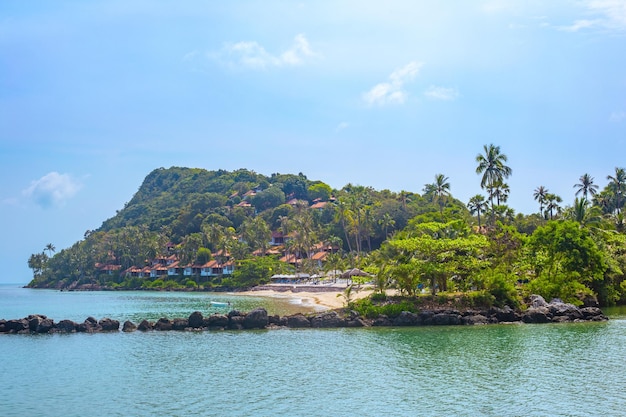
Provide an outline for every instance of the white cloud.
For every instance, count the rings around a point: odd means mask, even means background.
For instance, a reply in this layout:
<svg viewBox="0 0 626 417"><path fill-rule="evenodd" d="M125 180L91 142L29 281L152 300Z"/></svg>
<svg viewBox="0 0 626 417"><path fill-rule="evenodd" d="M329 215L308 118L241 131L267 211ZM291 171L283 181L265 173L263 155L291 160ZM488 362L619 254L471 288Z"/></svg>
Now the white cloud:
<svg viewBox="0 0 626 417"><path fill-rule="evenodd" d="M449 88L436 86L432 85L423 93L426 97L437 100L452 101L457 99L459 95L458 91L454 88Z"/></svg>
<svg viewBox="0 0 626 417"><path fill-rule="evenodd" d="M31 182L31 186L23 191L23 195L32 199L35 203L44 208L55 206L62 206L65 202L76 194L82 185L67 174L60 174L57 172L50 172L39 179Z"/></svg>
<svg viewBox="0 0 626 417"><path fill-rule="evenodd" d="M408 95L404 88L405 84L412 81L418 74L423 64L415 61L413 61L405 66L396 70L390 74L388 82L380 83L375 86L365 93L363 93L363 100L369 105L403 104L406 100Z"/></svg>
<svg viewBox="0 0 626 417"><path fill-rule="evenodd" d="M221 53L217 55L218 59L225 61L230 65L239 66L256 69L263 69L272 67L291 66L301 65L308 59L319 56L319 54L313 52L307 39L303 34L298 34L294 39L293 45L289 49L278 54L273 54L267 51L262 45L255 41L244 41L225 45Z"/></svg>
<svg viewBox="0 0 626 417"><path fill-rule="evenodd" d="M613 30L626 30L626 0L587 0L584 4L587 14L594 17L593 19L581 19L575 20L571 25L559 27L561 30L570 31L577 31L587 29L599 28Z"/></svg>
<svg viewBox="0 0 626 417"><path fill-rule="evenodd" d="M609 118L610 121L615 122L621 122L625 120L626 120L626 112L624 111L616 111L612 112Z"/></svg>

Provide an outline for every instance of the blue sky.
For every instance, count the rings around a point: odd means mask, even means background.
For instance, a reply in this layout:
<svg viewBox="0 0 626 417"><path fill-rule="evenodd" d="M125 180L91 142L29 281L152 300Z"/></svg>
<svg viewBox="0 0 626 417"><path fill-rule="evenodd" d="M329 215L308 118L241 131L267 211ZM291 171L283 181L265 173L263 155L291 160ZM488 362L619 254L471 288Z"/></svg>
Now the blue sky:
<svg viewBox="0 0 626 417"><path fill-rule="evenodd" d="M560 195L568 205L574 199L573 185L583 173L590 173L602 188L616 166L626 167L626 0L429 2L423 1L240 1L236 2L115 0L34 2L4 0L0 4L0 223L3 233L0 240L1 282L28 282L27 257L52 242L58 250L70 246L123 207L150 171L160 167L181 166L231 170L245 167L263 174L299 172L339 189L347 183L418 192L440 172L449 177L453 195L463 201L480 191L475 159L484 144L495 143L510 158L510 204L516 211L528 214L538 209L531 193L539 184Z"/></svg>

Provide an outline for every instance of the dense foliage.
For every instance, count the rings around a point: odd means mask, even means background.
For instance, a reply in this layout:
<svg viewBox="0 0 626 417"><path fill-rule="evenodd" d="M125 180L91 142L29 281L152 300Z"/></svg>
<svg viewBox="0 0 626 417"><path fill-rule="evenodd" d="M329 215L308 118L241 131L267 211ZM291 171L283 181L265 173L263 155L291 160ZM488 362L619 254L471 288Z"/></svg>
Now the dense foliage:
<svg viewBox="0 0 626 417"><path fill-rule="evenodd" d="M422 193L378 191L370 187L349 184L337 190L322 182L310 180L303 174L273 174L269 177L243 169L231 172L174 167L151 172L133 197L113 218L106 220L98 230L85 232L84 239L57 253L51 244L27 261L34 272L32 287L72 288L88 285L115 288L218 288L247 287L267 282L274 273L306 272L311 274L358 267L372 274L372 282L382 296L389 287L411 297L425 292L433 298L439 294L460 295L473 302L480 299L485 304L519 306L531 292L579 304L587 297L596 297L604 304L626 302L626 238L622 211L626 197L626 175L621 167L607 177L608 183L602 190L587 173L574 186L572 206L561 207L562 199L540 185L531 197L539 203L539 212L528 215L517 214L506 204L510 190L505 181L513 173L499 147L490 144L476 157L478 181L487 194L473 196L466 205L453 198L449 179L443 174L435 174L433 183L423 185ZM129 273L166 258L181 264L180 272L173 276L139 277ZM233 273L202 276L196 272L213 261L219 266L234 265ZM318 261L315 254L323 247L331 249ZM285 240L270 245L276 235Z"/></svg>

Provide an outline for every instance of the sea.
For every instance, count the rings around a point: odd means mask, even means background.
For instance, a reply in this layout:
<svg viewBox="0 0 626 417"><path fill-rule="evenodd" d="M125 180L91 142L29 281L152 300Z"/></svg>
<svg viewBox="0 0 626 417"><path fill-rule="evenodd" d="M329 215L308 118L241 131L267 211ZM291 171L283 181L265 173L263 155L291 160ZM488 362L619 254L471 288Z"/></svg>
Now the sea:
<svg viewBox="0 0 626 417"><path fill-rule="evenodd" d="M0 335L0 416L375 416L626 416L626 308L605 309L611 320L600 323L538 324L397 328L323 329L289 329L242 331L97 333L91 334ZM14 285L0 285L0 318L13 319L41 313L58 321L66 319L82 322L86 317L112 318L118 321L184 317L197 310L206 315L235 309L246 311L261 305L271 314L284 315L315 310L302 299L252 297L221 293L143 292L67 292L27 289ZM211 301L232 303L225 307L213 307Z"/></svg>

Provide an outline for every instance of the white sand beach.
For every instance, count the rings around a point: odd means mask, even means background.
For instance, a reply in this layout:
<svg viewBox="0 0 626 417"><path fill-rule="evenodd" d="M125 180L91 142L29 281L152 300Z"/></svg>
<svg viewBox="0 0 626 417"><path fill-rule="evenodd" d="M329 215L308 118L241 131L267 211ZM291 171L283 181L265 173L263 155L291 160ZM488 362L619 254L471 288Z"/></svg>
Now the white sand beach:
<svg viewBox="0 0 626 417"><path fill-rule="evenodd" d="M325 291L308 291L312 286L287 286L275 286L275 290L272 285L268 285L261 288L239 293L237 294L252 296L270 297L279 298L288 298L307 307L313 306L320 311L345 307L345 297L343 296L345 287L333 287L333 291L325 287ZM368 287L358 290L354 288L350 297L354 300L364 298L372 293L372 289Z"/></svg>

